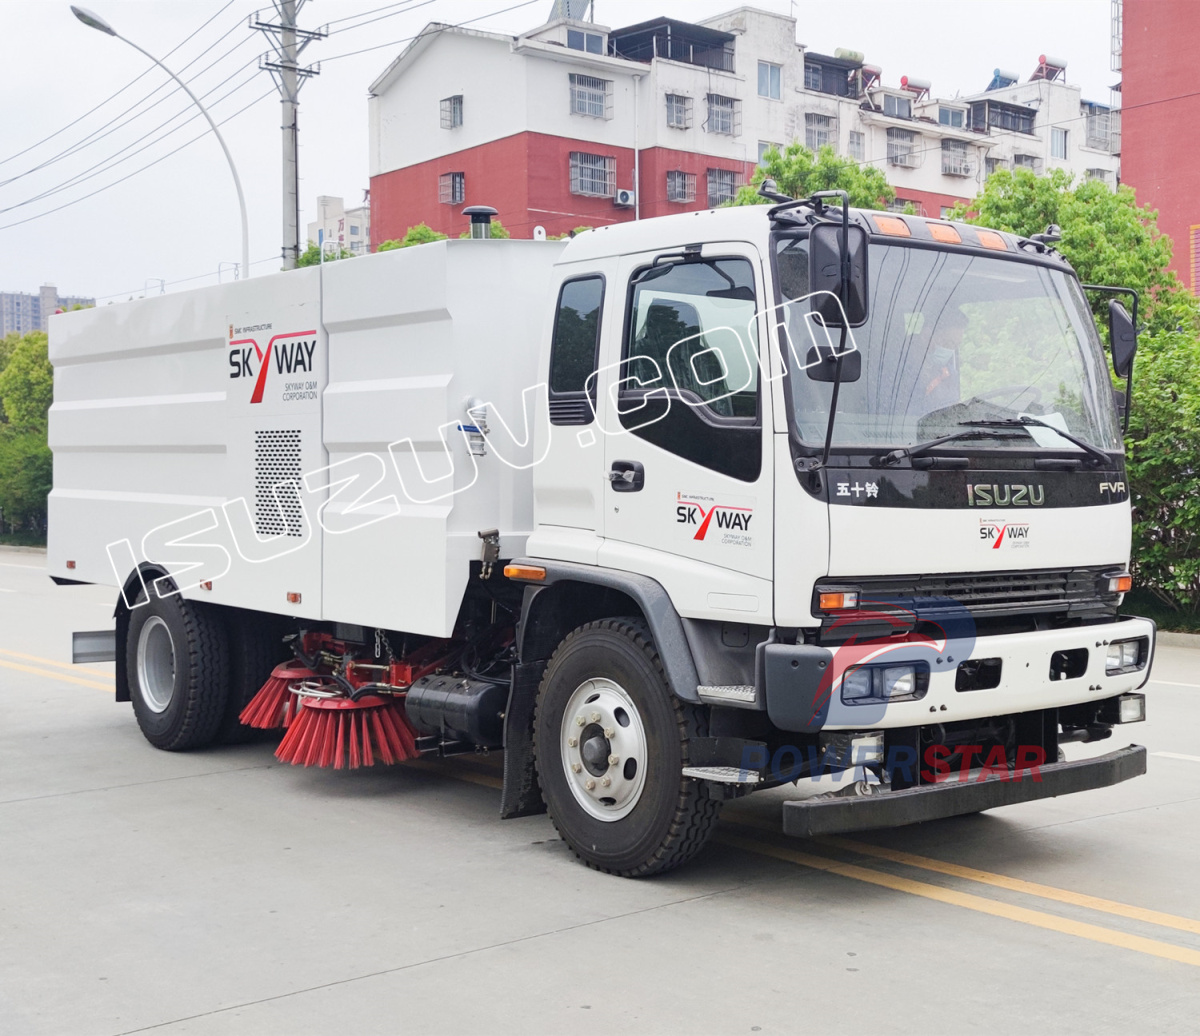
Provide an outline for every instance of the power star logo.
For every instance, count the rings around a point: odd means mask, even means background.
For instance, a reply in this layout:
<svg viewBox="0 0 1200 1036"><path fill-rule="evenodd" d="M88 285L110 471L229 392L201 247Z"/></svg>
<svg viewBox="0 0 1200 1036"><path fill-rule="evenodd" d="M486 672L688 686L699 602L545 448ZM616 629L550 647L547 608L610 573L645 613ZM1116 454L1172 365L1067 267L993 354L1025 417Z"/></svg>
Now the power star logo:
<svg viewBox="0 0 1200 1036"><path fill-rule="evenodd" d="M273 365L280 376L301 373L312 374L316 343L316 329L273 335L264 346L260 346L258 340L252 337L233 337L239 333L243 335L249 331L270 330L270 324L241 328L230 327L228 360L231 378L253 377L255 382L249 403L257 404L262 402L270 370Z"/></svg>
<svg viewBox="0 0 1200 1036"><path fill-rule="evenodd" d="M675 514L675 524L689 533L694 541L705 541L712 526L724 533L748 537L753 517L753 507L742 503L718 503L714 498L678 493ZM727 535L721 542L731 542Z"/></svg>

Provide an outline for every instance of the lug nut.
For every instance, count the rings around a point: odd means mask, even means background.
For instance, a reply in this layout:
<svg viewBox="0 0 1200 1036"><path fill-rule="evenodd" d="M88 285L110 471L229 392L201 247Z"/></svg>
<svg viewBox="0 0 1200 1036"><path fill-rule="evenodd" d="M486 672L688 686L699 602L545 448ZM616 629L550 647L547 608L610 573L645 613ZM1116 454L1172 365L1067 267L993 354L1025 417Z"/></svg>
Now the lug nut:
<svg viewBox="0 0 1200 1036"><path fill-rule="evenodd" d="M601 779L602 786L607 787L611 786L611 780L609 777L605 777Z"/></svg>
<svg viewBox="0 0 1200 1036"><path fill-rule="evenodd" d="M615 731L611 728L605 728L603 732L606 739L611 741L615 736Z"/></svg>
<svg viewBox="0 0 1200 1036"><path fill-rule="evenodd" d="M601 719L601 716L599 712L592 712L590 718L593 723L599 723Z"/></svg>
<svg viewBox="0 0 1200 1036"><path fill-rule="evenodd" d="M608 757L608 761L611 767L616 765L620 762L619 755L613 754Z"/></svg>
<svg viewBox="0 0 1200 1036"><path fill-rule="evenodd" d="M577 763L573 763L571 766L572 772L578 774L582 768L581 764Z"/></svg>
<svg viewBox="0 0 1200 1036"><path fill-rule="evenodd" d="M568 743L569 747L574 748L577 746L577 738L572 736L572 737L568 738Z"/></svg>
<svg viewBox="0 0 1200 1036"><path fill-rule="evenodd" d="M576 720L577 726L583 727L585 723L585 718L581 715L579 715Z"/></svg>
<svg viewBox="0 0 1200 1036"><path fill-rule="evenodd" d="M595 786L595 780L589 778L585 783L586 789L590 791L594 790Z"/></svg>

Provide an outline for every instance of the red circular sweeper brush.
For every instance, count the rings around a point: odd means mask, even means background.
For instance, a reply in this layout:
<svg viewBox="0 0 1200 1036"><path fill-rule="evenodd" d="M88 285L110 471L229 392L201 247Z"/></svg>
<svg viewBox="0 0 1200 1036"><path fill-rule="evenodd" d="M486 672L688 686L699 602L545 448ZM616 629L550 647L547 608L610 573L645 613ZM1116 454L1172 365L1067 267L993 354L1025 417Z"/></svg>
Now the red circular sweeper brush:
<svg viewBox="0 0 1200 1036"><path fill-rule="evenodd" d="M389 765L419 756L414 736L400 700L367 694L354 701L347 697L318 697L304 696L303 705L295 710L292 721L275 754L278 759L296 765L341 768L355 768L374 765L376 761Z"/></svg>

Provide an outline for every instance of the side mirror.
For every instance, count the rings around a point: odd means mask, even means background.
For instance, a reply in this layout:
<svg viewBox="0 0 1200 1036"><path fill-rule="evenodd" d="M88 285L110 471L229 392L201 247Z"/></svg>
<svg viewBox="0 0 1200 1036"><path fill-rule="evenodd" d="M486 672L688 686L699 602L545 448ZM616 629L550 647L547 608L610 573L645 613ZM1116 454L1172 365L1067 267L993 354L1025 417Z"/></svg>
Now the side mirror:
<svg viewBox="0 0 1200 1036"><path fill-rule="evenodd" d="M1108 304L1109 324L1113 369L1117 376L1123 379L1128 379L1131 373L1137 346L1137 331L1127 311L1119 301L1112 299Z"/></svg>
<svg viewBox="0 0 1200 1036"><path fill-rule="evenodd" d="M806 370L808 378L813 381L831 383L835 381L837 357L829 354L819 355L816 347L810 347L806 356ZM842 369L840 381L844 383L856 382L861 378L862 368L862 353L856 349L842 354Z"/></svg>
<svg viewBox="0 0 1200 1036"><path fill-rule="evenodd" d="M812 229L809 242L810 291L814 293L812 301L812 310L819 315L826 327L842 327L844 309L847 326L857 327L865 323L868 315L868 272L867 268L868 236L864 228L854 225L848 227L849 280L844 298L842 294L842 226L838 224L819 224ZM836 299L841 299L840 307Z"/></svg>

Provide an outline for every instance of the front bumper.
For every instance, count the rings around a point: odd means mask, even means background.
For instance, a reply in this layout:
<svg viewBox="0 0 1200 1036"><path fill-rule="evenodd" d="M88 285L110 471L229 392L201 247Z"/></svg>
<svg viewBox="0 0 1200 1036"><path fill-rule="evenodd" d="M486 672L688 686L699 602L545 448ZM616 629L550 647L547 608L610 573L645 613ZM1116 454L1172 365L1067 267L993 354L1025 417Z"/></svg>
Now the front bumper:
<svg viewBox="0 0 1200 1036"><path fill-rule="evenodd" d="M759 646L757 692L775 728L788 731L891 729L1010 715L1109 698L1141 688L1149 678L1155 646L1155 624L1147 619L1123 616L1114 622L1068 628L955 640L914 642L895 638L829 647L805 644L766 643ZM840 679L847 667L862 662L900 664L922 661L929 669L928 689L918 700L847 704L842 701ZM1106 674L1105 645L1110 641L1148 637L1149 651L1143 668L1114 676ZM956 670L964 660L998 658L1003 661L999 685L985 690L956 691ZM1052 678L1051 656L1061 652L1086 651L1086 666L1070 679Z"/></svg>
<svg viewBox="0 0 1200 1036"><path fill-rule="evenodd" d="M858 798L813 799L783 803L783 830L786 835L805 837L901 826L1113 785L1145 773L1147 752L1143 746L1133 745L1099 757L1069 762L1047 763L1028 771L987 776L976 780L969 773L964 780L926 785Z"/></svg>

